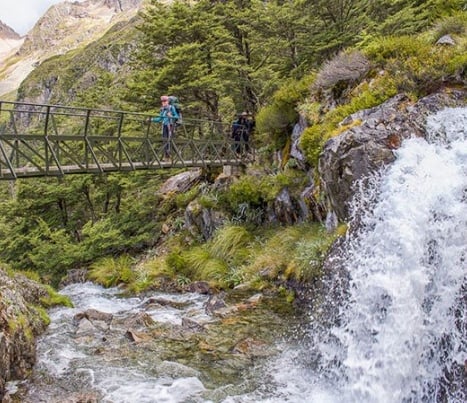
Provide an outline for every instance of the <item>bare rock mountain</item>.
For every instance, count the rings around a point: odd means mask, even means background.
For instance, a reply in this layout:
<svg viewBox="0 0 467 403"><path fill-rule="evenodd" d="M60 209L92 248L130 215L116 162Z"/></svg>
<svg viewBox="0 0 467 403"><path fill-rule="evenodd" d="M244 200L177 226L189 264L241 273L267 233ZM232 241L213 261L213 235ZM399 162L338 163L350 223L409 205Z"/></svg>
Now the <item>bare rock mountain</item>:
<svg viewBox="0 0 467 403"><path fill-rule="evenodd" d="M86 45L101 37L108 29L118 22L127 21L135 15L142 5L143 0L87 0L83 2L67 1L51 6L47 11L38 21L24 39L24 43L16 51L12 57L11 52L8 58L0 58L0 97L17 89L24 78L38 65L46 59Z"/></svg>
<svg viewBox="0 0 467 403"><path fill-rule="evenodd" d="M6 39L18 40L20 39L20 35L13 30L12 28L0 21L0 38L1 40Z"/></svg>
<svg viewBox="0 0 467 403"><path fill-rule="evenodd" d="M0 68L6 59L17 51L23 43L24 39L9 26L0 21Z"/></svg>

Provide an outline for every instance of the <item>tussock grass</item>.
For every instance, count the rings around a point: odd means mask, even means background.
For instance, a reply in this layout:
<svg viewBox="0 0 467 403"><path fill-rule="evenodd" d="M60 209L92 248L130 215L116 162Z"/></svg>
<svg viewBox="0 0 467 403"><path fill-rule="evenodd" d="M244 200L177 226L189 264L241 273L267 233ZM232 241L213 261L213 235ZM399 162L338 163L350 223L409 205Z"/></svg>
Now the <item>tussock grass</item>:
<svg viewBox="0 0 467 403"><path fill-rule="evenodd" d="M133 259L127 255L122 255L116 258L110 257L105 257L92 264L89 273L89 278L97 283L102 285L105 287L111 287L123 283L128 284L135 280L135 274L132 269Z"/></svg>
<svg viewBox="0 0 467 403"><path fill-rule="evenodd" d="M252 240L252 235L245 227L237 225L229 225L224 227L216 233L213 240L209 245L209 250L211 251L212 255L219 259L230 261L242 260L246 258L248 254L247 248Z"/></svg>
<svg viewBox="0 0 467 403"><path fill-rule="evenodd" d="M204 244L190 247L173 245L169 252L145 261L131 269L131 259L124 257L120 259L104 258L90 270L90 278L106 287L125 283L130 291L139 292L158 287L163 279L170 279L175 285L183 286L193 281L206 281L213 287L224 289L243 284L247 285L252 289L260 289L275 287L274 283L291 279L301 282L310 281L321 275L321 265L331 244L342 231L330 234L319 224L306 223L294 226L252 230L245 226L230 224L218 229L213 238Z"/></svg>
<svg viewBox="0 0 467 403"><path fill-rule="evenodd" d="M130 291L138 293L158 286L161 278L172 278L175 276L175 272L172 267L168 264L169 256L157 256L155 258L145 261L133 269L134 273L133 281L130 283L128 287Z"/></svg>

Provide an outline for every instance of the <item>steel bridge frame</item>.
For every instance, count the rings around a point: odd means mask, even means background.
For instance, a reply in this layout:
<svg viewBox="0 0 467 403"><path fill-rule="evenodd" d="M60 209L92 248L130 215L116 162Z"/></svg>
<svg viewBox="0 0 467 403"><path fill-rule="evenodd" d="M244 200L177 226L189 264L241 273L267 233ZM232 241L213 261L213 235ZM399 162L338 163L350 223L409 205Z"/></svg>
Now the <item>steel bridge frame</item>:
<svg viewBox="0 0 467 403"><path fill-rule="evenodd" d="M161 125L152 123L151 115L134 112L84 108L67 106L0 101L0 180L14 180L20 178L44 176L62 176L66 174L96 173L190 167L211 167L229 165L241 165L255 155L235 152L239 146L230 138L230 127L219 122L190 119L184 119L182 124L176 127L174 136L167 140L163 140ZM170 148L170 159L163 159L165 148Z"/></svg>

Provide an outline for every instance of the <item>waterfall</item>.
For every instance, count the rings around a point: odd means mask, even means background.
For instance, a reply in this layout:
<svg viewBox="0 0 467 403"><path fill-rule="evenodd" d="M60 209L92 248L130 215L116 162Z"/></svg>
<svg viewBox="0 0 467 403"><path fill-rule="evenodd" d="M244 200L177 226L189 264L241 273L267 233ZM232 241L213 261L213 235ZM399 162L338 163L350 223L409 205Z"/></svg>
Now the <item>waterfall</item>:
<svg viewBox="0 0 467 403"><path fill-rule="evenodd" d="M379 186L366 196L375 200L373 207L360 218L359 229L347 242L349 254L346 266L350 276L349 298L341 313L342 325L331 330L341 347L342 362L341 387L346 401L361 402L376 402L465 401L466 395L460 384L467 375L464 367L467 360L465 302L467 262L467 109L448 109L428 118L428 142L420 138L407 140L397 152L397 160L379 180ZM354 216L359 217L361 212L354 210ZM356 207L362 203L357 197Z"/></svg>
<svg viewBox="0 0 467 403"><path fill-rule="evenodd" d="M336 283L329 290L331 297L321 305L328 305L327 310L311 314L313 321L307 338L294 346L285 346L283 355L268 368L270 393L257 393L234 401L357 403L442 402L458 403L467 401L467 134L467 108L450 108L428 117L428 139L416 138L406 140L397 151L397 160L365 184L365 190L357 193L352 207L353 217L349 234L342 248L343 274L340 280L342 291L336 299ZM323 318L328 313L334 317Z"/></svg>

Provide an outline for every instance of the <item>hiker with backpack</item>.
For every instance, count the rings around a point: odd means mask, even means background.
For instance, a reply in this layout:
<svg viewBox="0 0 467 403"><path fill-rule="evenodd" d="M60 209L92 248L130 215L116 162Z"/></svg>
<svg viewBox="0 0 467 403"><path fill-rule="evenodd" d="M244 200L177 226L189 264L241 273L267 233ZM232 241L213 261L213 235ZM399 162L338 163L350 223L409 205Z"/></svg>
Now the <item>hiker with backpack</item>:
<svg viewBox="0 0 467 403"><path fill-rule="evenodd" d="M238 115L238 119L233 122L231 130L231 136L234 141L234 149L236 153L240 154L244 150L248 153L250 149L249 142L251 133L254 128L254 121L251 119L249 119L249 114L246 112L242 112L242 114Z"/></svg>
<svg viewBox="0 0 467 403"><path fill-rule="evenodd" d="M179 115L175 106L169 103L169 96L164 95L160 98L162 105L160 111L159 116L152 118L151 121L162 124L162 136L164 143L164 158L170 158L170 142L174 134L175 129L175 125L179 118Z"/></svg>

